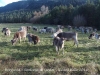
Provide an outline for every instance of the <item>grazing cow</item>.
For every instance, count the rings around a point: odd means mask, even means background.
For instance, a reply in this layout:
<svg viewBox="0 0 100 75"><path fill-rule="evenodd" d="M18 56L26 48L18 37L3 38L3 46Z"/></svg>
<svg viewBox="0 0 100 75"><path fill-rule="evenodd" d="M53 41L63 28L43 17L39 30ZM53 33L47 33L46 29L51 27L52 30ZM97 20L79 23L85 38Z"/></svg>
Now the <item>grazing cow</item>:
<svg viewBox="0 0 100 75"><path fill-rule="evenodd" d="M78 48L78 42L77 35L79 35L75 32L62 32L57 35L57 36L61 38L63 38L67 41L72 40L74 40L74 46L76 44Z"/></svg>
<svg viewBox="0 0 100 75"><path fill-rule="evenodd" d="M57 28L62 29L64 29L64 26L61 25L57 25Z"/></svg>
<svg viewBox="0 0 100 75"><path fill-rule="evenodd" d="M9 36L10 36L11 31L9 31L11 30L7 28L3 28L2 31L4 34L4 35Z"/></svg>
<svg viewBox="0 0 100 75"><path fill-rule="evenodd" d="M31 26L27 26L27 31L31 29L32 27Z"/></svg>
<svg viewBox="0 0 100 75"><path fill-rule="evenodd" d="M85 27L81 26L80 28L79 26L80 31L83 33L87 33L87 29Z"/></svg>
<svg viewBox="0 0 100 75"><path fill-rule="evenodd" d="M97 29L95 27L94 32L97 32Z"/></svg>
<svg viewBox="0 0 100 75"><path fill-rule="evenodd" d="M55 31L56 30L52 27L48 27L46 30L46 32L50 33L54 33Z"/></svg>
<svg viewBox="0 0 100 75"><path fill-rule="evenodd" d="M61 25L57 25L57 29L58 27L60 30Z"/></svg>
<svg viewBox="0 0 100 75"><path fill-rule="evenodd" d="M93 31L92 27L88 27L80 26L78 30L81 31L81 32L87 34L85 33L89 33Z"/></svg>
<svg viewBox="0 0 100 75"><path fill-rule="evenodd" d="M33 26L33 30L36 31L38 31L38 28L35 26Z"/></svg>
<svg viewBox="0 0 100 75"><path fill-rule="evenodd" d="M68 31L72 31L72 26L70 25L67 26L68 30Z"/></svg>
<svg viewBox="0 0 100 75"><path fill-rule="evenodd" d="M27 35L26 31L19 31L15 33L13 39L11 41L12 45L13 45L19 40L20 43L22 38L23 39L24 39L25 42L26 38L26 33Z"/></svg>
<svg viewBox="0 0 100 75"><path fill-rule="evenodd" d="M79 28L78 26L78 31L82 32L83 34L85 31L85 27L84 26L80 26Z"/></svg>
<svg viewBox="0 0 100 75"><path fill-rule="evenodd" d="M91 27L87 27L89 30L89 32L93 32L93 28Z"/></svg>
<svg viewBox="0 0 100 75"><path fill-rule="evenodd" d="M100 34L96 33L95 35L95 39L100 39Z"/></svg>
<svg viewBox="0 0 100 75"><path fill-rule="evenodd" d="M39 33L46 33L46 29L41 29L40 28Z"/></svg>
<svg viewBox="0 0 100 75"><path fill-rule="evenodd" d="M63 50L63 55L64 53L64 38L55 37L53 40L53 44L55 47L58 54L59 54L59 51L60 49Z"/></svg>
<svg viewBox="0 0 100 75"><path fill-rule="evenodd" d="M2 34L6 29L7 28L2 28Z"/></svg>
<svg viewBox="0 0 100 75"><path fill-rule="evenodd" d="M59 27L62 29L64 29L64 26Z"/></svg>
<svg viewBox="0 0 100 75"><path fill-rule="evenodd" d="M99 39L100 39L100 34L96 33L92 32L94 33L92 33L89 35L89 39L94 39L92 38Z"/></svg>
<svg viewBox="0 0 100 75"><path fill-rule="evenodd" d="M49 27L44 27L44 29L47 29Z"/></svg>
<svg viewBox="0 0 100 75"><path fill-rule="evenodd" d="M39 37L35 35L30 33L31 34L27 34L28 40L30 43L34 42L34 45L38 43L39 41L40 43L40 41Z"/></svg>
<svg viewBox="0 0 100 75"><path fill-rule="evenodd" d="M77 31L79 31L79 28L76 26L73 28Z"/></svg>
<svg viewBox="0 0 100 75"><path fill-rule="evenodd" d="M89 39L92 39L94 37L94 33L92 33L89 35Z"/></svg>

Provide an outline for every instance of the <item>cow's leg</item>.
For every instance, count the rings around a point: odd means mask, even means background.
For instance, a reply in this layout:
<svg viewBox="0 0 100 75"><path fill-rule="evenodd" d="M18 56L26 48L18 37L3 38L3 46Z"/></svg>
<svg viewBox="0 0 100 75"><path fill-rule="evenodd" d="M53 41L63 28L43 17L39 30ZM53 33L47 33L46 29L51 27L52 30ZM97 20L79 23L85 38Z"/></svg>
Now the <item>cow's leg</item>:
<svg viewBox="0 0 100 75"><path fill-rule="evenodd" d="M64 48L62 48L63 56L64 54Z"/></svg>
<svg viewBox="0 0 100 75"><path fill-rule="evenodd" d="M59 53L59 49L56 45L56 51L58 55Z"/></svg>
<svg viewBox="0 0 100 75"><path fill-rule="evenodd" d="M10 31L8 36L10 36L11 32L10 34Z"/></svg>
<svg viewBox="0 0 100 75"><path fill-rule="evenodd" d="M26 39L26 38L25 36L24 39L24 43Z"/></svg>
<svg viewBox="0 0 100 75"><path fill-rule="evenodd" d="M75 41L73 45L74 46L75 45Z"/></svg>
<svg viewBox="0 0 100 75"><path fill-rule="evenodd" d="M74 43L73 46L76 44L78 48L78 42L77 37L74 36L73 41L74 39Z"/></svg>
<svg viewBox="0 0 100 75"><path fill-rule="evenodd" d="M74 45L76 44L78 48L78 42L79 41L75 40Z"/></svg>
<svg viewBox="0 0 100 75"><path fill-rule="evenodd" d="M19 37L19 43L21 43L21 37Z"/></svg>

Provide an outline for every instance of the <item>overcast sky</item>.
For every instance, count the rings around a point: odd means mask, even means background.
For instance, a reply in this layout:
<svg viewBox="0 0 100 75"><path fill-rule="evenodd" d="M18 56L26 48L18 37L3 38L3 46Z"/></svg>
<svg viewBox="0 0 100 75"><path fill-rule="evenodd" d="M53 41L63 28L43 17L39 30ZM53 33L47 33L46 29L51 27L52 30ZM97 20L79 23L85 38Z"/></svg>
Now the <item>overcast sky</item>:
<svg viewBox="0 0 100 75"><path fill-rule="evenodd" d="M19 1L21 0L0 0L0 7L3 6L4 6L10 3Z"/></svg>

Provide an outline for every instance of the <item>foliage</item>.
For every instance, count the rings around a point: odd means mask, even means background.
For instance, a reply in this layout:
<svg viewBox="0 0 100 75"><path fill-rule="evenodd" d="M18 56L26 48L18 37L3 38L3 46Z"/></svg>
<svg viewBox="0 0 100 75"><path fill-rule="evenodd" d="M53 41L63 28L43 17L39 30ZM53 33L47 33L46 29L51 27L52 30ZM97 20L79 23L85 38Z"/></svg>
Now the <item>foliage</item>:
<svg viewBox="0 0 100 75"><path fill-rule="evenodd" d="M44 4L42 7L41 5L41 10L37 12L36 10L34 13L34 17L29 20L33 23L36 23L40 18L49 13L49 11L48 6L47 8Z"/></svg>
<svg viewBox="0 0 100 75"><path fill-rule="evenodd" d="M86 21L84 17L82 15L78 15L74 17L73 21L73 25L76 26L85 26L86 25Z"/></svg>
<svg viewBox="0 0 100 75"><path fill-rule="evenodd" d="M29 20L33 15L33 11L31 10L18 10L20 11L16 10L14 11L13 11L2 13L0 15L0 23L20 23L29 22Z"/></svg>
<svg viewBox="0 0 100 75"><path fill-rule="evenodd" d="M51 21L48 21L48 24L61 24L65 25L66 24L70 24L72 19L72 14L74 9L72 5L71 7L71 5L67 7L68 6L66 6L60 5L62 6L57 6L53 8L50 12L50 13L45 16L44 17L44 21L42 20L43 23L45 23L45 17L47 20L47 18Z"/></svg>
<svg viewBox="0 0 100 75"><path fill-rule="evenodd" d="M77 26L85 25L85 26L92 26L92 27L95 27L95 28L100 29L100 25L99 24L100 24L100 21L99 21L100 19L99 18L100 18L99 16L100 15L99 8L100 8L100 4L98 3L98 5L96 5L91 2L88 2L87 3L80 6L75 7L73 5L70 4L69 6L64 6L64 5L57 6L52 9L49 14L43 17L42 19L40 20L40 24L42 22L42 23L46 23L46 24L62 24L62 25L68 25L69 23L70 25L74 25L74 24ZM81 24L78 24L79 22L83 22ZM78 22L75 24L75 20ZM81 17L79 21L79 17ZM74 20L74 23L73 23L73 20ZM79 14L80 16L78 16ZM48 22L47 20L49 20ZM78 25L76 25L76 24L78 24ZM75 17L77 17L75 18ZM82 20L80 21L80 20ZM76 19L77 18L77 19ZM78 20L77 19L78 19ZM46 22L45 22L46 21Z"/></svg>
<svg viewBox="0 0 100 75"><path fill-rule="evenodd" d="M69 25L69 24L73 26L74 25L73 21L77 15L81 15L80 16L85 18L85 20L83 22L85 26L92 26L92 27L100 29L100 20L99 22L100 18L99 17L100 13L99 8L100 10L100 4L99 0L80 0L82 1L76 0L38 0L40 1L33 0L29 0L25 1L20 1L18 3L22 4L21 3L21 2L23 3L22 6L21 10L20 8L21 6L19 5L18 9L16 11L15 8L10 10L10 9L12 5L13 4L10 4L4 7L4 8L2 7L1 6L1 11L2 13L0 13L0 23L26 23L30 22L30 18L32 23L33 23L36 22L34 23L48 24L52 24L59 25L57 24L65 25ZM17 3L14 3L14 7L16 7L17 9ZM2 9L9 11L8 12L4 11L2 12ZM9 9L6 8L7 6ZM49 13L48 11L49 8Z"/></svg>

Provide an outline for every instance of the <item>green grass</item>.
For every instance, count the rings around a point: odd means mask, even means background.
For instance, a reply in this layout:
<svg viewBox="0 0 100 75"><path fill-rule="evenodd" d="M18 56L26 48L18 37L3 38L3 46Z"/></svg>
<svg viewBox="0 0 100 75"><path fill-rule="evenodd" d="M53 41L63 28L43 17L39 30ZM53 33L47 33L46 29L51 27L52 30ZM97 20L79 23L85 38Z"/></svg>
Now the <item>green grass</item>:
<svg viewBox="0 0 100 75"><path fill-rule="evenodd" d="M77 71L65 72L67 71L62 72L58 72L59 74L56 75L58 75L66 75L64 74L73 75L90 75L94 73L100 74L100 43L99 43L100 41L98 40L93 39L93 40L88 39L89 34L83 34L79 32L78 33L79 47L73 46L73 41L69 41L65 42L65 48L64 46L65 53L63 56L62 51L60 51L60 55L57 55L56 51L52 44L53 38L50 38L51 33L45 34L41 34L32 30L32 29L28 31L28 33L32 33L39 36L41 41L41 42L36 45L32 44L30 45L27 39L24 43L23 40L21 43L17 42L16 45L12 46L11 42L10 42L13 37L14 33L21 27L19 26L36 26L42 28L48 25L38 25L30 24L26 23L26 24L20 23L16 23L12 24L0 24L0 32L2 29L3 27L7 27L12 30L10 31L12 32L10 37L6 37L1 31L0 37L0 71L1 75L8 75L6 74L15 75L22 75L24 73L24 75L55 75L56 73L56 71L49 72L51 71L44 71L40 73L41 72L35 71L31 71L30 73L25 71L23 73L23 71L18 72L16 71L12 72L8 71L5 71L5 68L10 68L8 69L14 68L12 69L17 68L22 69L22 70L26 68L38 69L53 69L55 70L59 68L61 69L68 68L85 68L89 70L87 71ZM65 31L67 31L66 27L64 30ZM95 66L92 65L95 64ZM57 26L52 26L55 27ZM49 24L48 26L50 26ZM94 71L95 70L97 71Z"/></svg>

